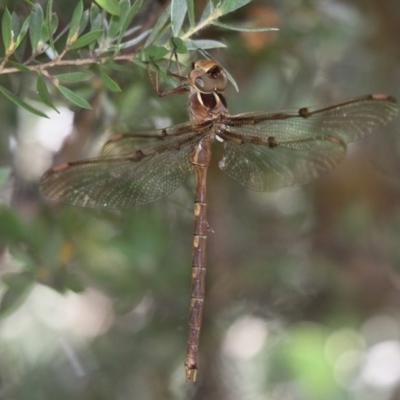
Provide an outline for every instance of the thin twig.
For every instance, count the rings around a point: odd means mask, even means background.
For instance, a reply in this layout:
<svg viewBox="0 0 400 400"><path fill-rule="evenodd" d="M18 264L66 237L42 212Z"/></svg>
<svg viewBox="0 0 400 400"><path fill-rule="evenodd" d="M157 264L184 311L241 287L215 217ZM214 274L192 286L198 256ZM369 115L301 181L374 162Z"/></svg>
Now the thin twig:
<svg viewBox="0 0 400 400"><path fill-rule="evenodd" d="M102 64L108 61L113 60L128 60L133 59L136 55L136 53L132 53L128 54L123 54L113 57L108 56L102 57L97 57L81 59L71 60L53 60L42 64L30 65L23 65L31 71L35 71L44 70L55 67L64 66L80 65L97 64ZM1 74L8 74L18 72L26 72L14 67L9 68L4 68L0 73Z"/></svg>

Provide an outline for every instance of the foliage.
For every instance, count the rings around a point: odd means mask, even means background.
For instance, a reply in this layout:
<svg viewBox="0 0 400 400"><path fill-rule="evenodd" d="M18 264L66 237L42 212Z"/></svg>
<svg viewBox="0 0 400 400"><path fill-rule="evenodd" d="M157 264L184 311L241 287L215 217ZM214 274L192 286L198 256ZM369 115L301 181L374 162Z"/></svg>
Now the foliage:
<svg viewBox="0 0 400 400"><path fill-rule="evenodd" d="M165 9L152 29L142 29L139 22L143 0L136 0L132 3L128 0L98 0L85 10L83 1L79 0L68 26L59 27L60 18L52 10L52 0L48 0L45 10L39 3L33 5L30 14L22 20L13 10L12 14L6 7L2 17L2 33L5 52L1 58L0 74L23 73L29 71L37 73L37 88L38 100L55 109L54 103L49 94L47 84L53 85L71 103L82 108L92 108L83 95L64 86L61 82L75 83L91 78L89 68L93 66L99 66L93 70L101 77L104 87L112 91L120 91L120 87L106 71L115 68L117 61L128 60L133 61L142 66L150 60L157 61L168 56L172 52L183 54L192 51L200 51L207 56L207 50L226 47L224 43L214 40L200 40L193 37L201 30L213 24L227 29L253 31L267 31L274 28L248 28L219 23L220 18L247 4L251 0L224 0L216 2L209 0L199 20L194 19L194 0L173 0ZM0 86L0 93L17 105L36 115L45 116L41 111L33 107L4 87ZM52 73L53 68L65 66L74 72L57 75ZM25 49L30 46L30 54Z"/></svg>

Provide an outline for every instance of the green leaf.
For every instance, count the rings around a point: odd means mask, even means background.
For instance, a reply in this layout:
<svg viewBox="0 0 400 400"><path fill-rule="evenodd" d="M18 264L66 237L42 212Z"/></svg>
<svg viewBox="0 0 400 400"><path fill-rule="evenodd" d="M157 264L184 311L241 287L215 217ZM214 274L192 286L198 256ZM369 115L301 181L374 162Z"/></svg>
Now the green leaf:
<svg viewBox="0 0 400 400"><path fill-rule="evenodd" d="M212 40L202 39L198 39L200 40L187 40L186 43L188 50L208 49L217 48L223 48L228 47L223 43L218 41Z"/></svg>
<svg viewBox="0 0 400 400"><path fill-rule="evenodd" d="M194 1L192 0L186 0L188 10L188 14L190 26L192 29L195 25L195 21L194 6Z"/></svg>
<svg viewBox="0 0 400 400"><path fill-rule="evenodd" d="M79 26L79 30L78 28L79 35L85 30L88 24L89 20L89 9L88 9L83 12L81 20Z"/></svg>
<svg viewBox="0 0 400 400"><path fill-rule="evenodd" d="M143 0L135 0L134 4L132 6L127 14L127 15L124 21L123 29L126 30L128 27L133 18L136 14L139 9L142 5L143 4Z"/></svg>
<svg viewBox="0 0 400 400"><path fill-rule="evenodd" d="M107 37L111 39L115 38L119 33L121 29L123 21L123 18L120 16L112 15L110 19L108 28Z"/></svg>
<svg viewBox="0 0 400 400"><path fill-rule="evenodd" d="M3 317L10 314L18 308L24 302L33 286L33 281L32 277L25 272L21 273L9 273L3 277L3 279L8 287L5 291L1 300L0 305L0 315ZM12 277L9 275L13 275Z"/></svg>
<svg viewBox="0 0 400 400"><path fill-rule="evenodd" d="M8 63L12 65L14 67L23 72L25 72L30 71L29 67L26 66L26 65L18 63L19 62L13 62L15 61L8 60Z"/></svg>
<svg viewBox="0 0 400 400"><path fill-rule="evenodd" d="M156 23L153 28L151 33L145 43L145 47L153 43L158 36L160 32L163 28L164 26L167 22L170 17L170 5L168 5L163 12L159 17Z"/></svg>
<svg viewBox="0 0 400 400"><path fill-rule="evenodd" d="M212 0L208 1L205 8L204 9L201 17L200 20L202 22L210 17L210 16L214 11L215 10L213 2L211 1Z"/></svg>
<svg viewBox="0 0 400 400"><path fill-rule="evenodd" d="M44 21L43 11L40 4L35 4L32 10L31 16L29 34L30 32L30 38L32 49L34 53L39 50L38 46L42 36L42 32Z"/></svg>
<svg viewBox="0 0 400 400"><path fill-rule="evenodd" d="M103 71L101 69L100 74L101 72L101 77L106 88L113 92L121 92L121 89L117 83L108 75Z"/></svg>
<svg viewBox="0 0 400 400"><path fill-rule="evenodd" d="M120 16L120 8L117 0L95 0L98 5L103 9L110 14L118 16L119 14Z"/></svg>
<svg viewBox="0 0 400 400"><path fill-rule="evenodd" d="M88 109L92 108L88 102L82 97L66 87L60 85L56 85L56 86L64 97L66 98L72 103L82 108Z"/></svg>
<svg viewBox="0 0 400 400"><path fill-rule="evenodd" d="M46 21L46 25L48 32L47 31L50 46L54 53L56 53L53 37L53 33L54 33L57 27L58 23L58 17L54 13L55 19L55 26L53 26L54 22L53 21L52 10L52 6L53 0L48 0L47 2L45 19Z"/></svg>
<svg viewBox="0 0 400 400"><path fill-rule="evenodd" d="M12 26L11 15L9 12L7 8L6 8L3 14L2 19L2 33L4 46L6 54L7 54L10 49L12 38Z"/></svg>
<svg viewBox="0 0 400 400"><path fill-rule="evenodd" d="M171 25L174 36L178 36L183 24L187 10L187 4L186 0L172 0L171 3Z"/></svg>
<svg viewBox="0 0 400 400"><path fill-rule="evenodd" d="M24 39L29 28L30 27L31 15L29 15L25 20L22 25L21 29L17 37L16 42L16 48L19 47L22 42L23 38Z"/></svg>
<svg viewBox="0 0 400 400"><path fill-rule="evenodd" d="M232 84L237 92L239 92L239 88L235 80L231 74L224 68L224 71L227 78Z"/></svg>
<svg viewBox="0 0 400 400"><path fill-rule="evenodd" d="M130 7L130 0L119 0L120 13L121 21L123 21L126 17L129 11Z"/></svg>
<svg viewBox="0 0 400 400"><path fill-rule="evenodd" d="M244 6L248 4L252 0L224 0L218 7L220 12L224 15L231 12L235 11L235 10Z"/></svg>
<svg viewBox="0 0 400 400"><path fill-rule="evenodd" d="M76 41L78 37L79 33L79 28L83 12L83 4L82 0L80 0L76 6L74 10L70 24L69 33L68 32L67 43L67 47L70 48L70 45Z"/></svg>
<svg viewBox="0 0 400 400"><path fill-rule="evenodd" d="M90 8L89 17L92 30L102 29L102 17L100 9L93 3Z"/></svg>
<svg viewBox="0 0 400 400"><path fill-rule="evenodd" d="M12 12L11 17L11 28L13 33L14 39L19 33L20 29L19 16L14 12Z"/></svg>
<svg viewBox="0 0 400 400"><path fill-rule="evenodd" d="M0 86L0 93L1 93L11 101L15 104L24 109L38 116L45 117L43 118L48 118L48 116L47 115L31 106L20 99L6 89L4 87Z"/></svg>
<svg viewBox="0 0 400 400"><path fill-rule="evenodd" d="M43 77L41 74L38 74L36 85L36 89L40 99L42 100L42 102L48 106L53 109L58 113L60 113L59 112L54 105L52 101L48 91L47 86Z"/></svg>
<svg viewBox="0 0 400 400"><path fill-rule="evenodd" d="M150 45L140 52L140 59L145 62L147 62L151 60L155 60L153 61L159 60L165 57L169 52L166 48L161 46L155 45Z"/></svg>
<svg viewBox="0 0 400 400"><path fill-rule="evenodd" d="M69 48L69 50L73 50L89 45L89 44L94 42L102 36L103 31L101 30L94 30L83 35L76 40Z"/></svg>
<svg viewBox="0 0 400 400"><path fill-rule="evenodd" d="M47 24L44 20L43 25L41 30L41 34L39 42L39 48L41 51L45 48L44 44L48 41L49 37L48 33L49 31L48 26L47 28Z"/></svg>
<svg viewBox="0 0 400 400"><path fill-rule="evenodd" d="M124 34L126 31L137 12L143 2L143 0L136 0L135 2L127 13L121 15L125 15L120 32L117 43L117 48L118 48L120 44ZM122 12L122 8L121 6L121 10Z"/></svg>
<svg viewBox="0 0 400 400"><path fill-rule="evenodd" d="M118 64L110 61L106 64L108 69L111 69L120 72L132 74L132 68L130 65L126 64L127 65L122 64ZM140 66L144 67L143 65Z"/></svg>
<svg viewBox="0 0 400 400"><path fill-rule="evenodd" d="M171 46L174 51L179 54L186 54L188 51L187 47L184 41L181 39L177 37L172 37L170 41L171 41Z"/></svg>
<svg viewBox="0 0 400 400"><path fill-rule="evenodd" d="M57 14L53 13L50 18L50 23L49 34L51 38L53 38L52 37L56 31L58 26L58 22L59 22Z"/></svg>
<svg viewBox="0 0 400 400"><path fill-rule="evenodd" d="M248 32L261 32L274 31L278 31L279 29L278 28L266 27L255 27L253 28L243 27L239 25L234 25L222 23L218 21L213 21L211 24L225 29L237 31Z"/></svg>
<svg viewBox="0 0 400 400"><path fill-rule="evenodd" d="M79 71L75 72L66 73L55 75L55 77L60 81L72 83L87 80L93 77L95 75L94 74L88 71Z"/></svg>

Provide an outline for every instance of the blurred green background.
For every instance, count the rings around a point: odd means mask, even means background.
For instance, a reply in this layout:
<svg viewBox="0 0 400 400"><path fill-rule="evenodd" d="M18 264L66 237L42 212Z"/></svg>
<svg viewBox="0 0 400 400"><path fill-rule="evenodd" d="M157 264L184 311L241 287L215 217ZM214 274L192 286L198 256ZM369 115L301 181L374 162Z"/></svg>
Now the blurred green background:
<svg viewBox="0 0 400 400"><path fill-rule="evenodd" d="M155 399L326 400L335 399L400 400L400 151L399 118L372 137L350 146L346 161L334 171L305 186L289 188L271 194L251 192L227 178L217 167L220 149L215 149L214 161L209 174L209 222L214 232L209 237L206 298L200 347L200 368L196 384L185 383L183 364L185 352L190 295L193 189L193 180L172 195L156 203L126 212L97 211L51 204L38 193L38 178L50 164L93 156L113 131L144 130L187 121L187 98L178 96L158 99L144 70L132 65L132 71L112 74L123 90L120 94L97 89L91 99L93 111L73 109L74 114L63 114L56 125L33 117L0 96L0 162L4 175L10 166L13 180L2 178L0 218L0 264L2 301L0 327L0 399L84 399ZM211 53L235 78L241 90L237 93L231 86L225 93L231 113L318 105L372 93L388 93L400 99L400 2L391 0L257 0L227 16L223 22L250 24L257 18L259 25L279 28L279 32L248 34L212 28L201 31L199 37L223 41L228 47ZM153 24L168 1L145 2L137 24ZM69 133L57 155L40 145L61 130ZM54 0L54 11L68 23L75 1ZM11 79L34 90L34 78L29 73L0 77L3 85ZM1 8L18 6L21 13L26 5L21 2L1 1ZM196 10L199 16L205 2L197 1ZM189 67L194 58L181 60Z"/></svg>

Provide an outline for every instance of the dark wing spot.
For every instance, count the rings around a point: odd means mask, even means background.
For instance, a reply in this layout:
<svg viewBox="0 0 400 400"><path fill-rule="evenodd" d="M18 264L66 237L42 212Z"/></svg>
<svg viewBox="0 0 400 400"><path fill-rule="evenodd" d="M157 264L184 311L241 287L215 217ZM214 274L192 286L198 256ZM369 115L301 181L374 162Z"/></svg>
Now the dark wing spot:
<svg viewBox="0 0 400 400"><path fill-rule="evenodd" d="M141 151L140 149L135 152L134 156L128 158L130 161L135 162L136 162L142 159L145 155L142 150Z"/></svg>
<svg viewBox="0 0 400 400"><path fill-rule="evenodd" d="M268 146L272 148L277 147L278 145L277 141L276 141L275 137L271 136L269 137L268 138Z"/></svg>
<svg viewBox="0 0 400 400"><path fill-rule="evenodd" d="M300 108L299 111L299 115L304 118L306 118L310 116L311 114L308 109L309 108L303 107L305 108Z"/></svg>

